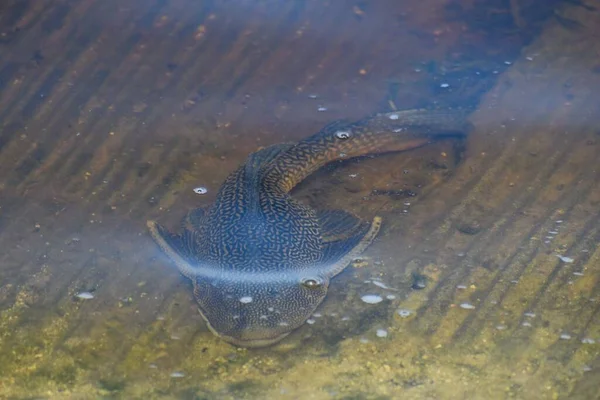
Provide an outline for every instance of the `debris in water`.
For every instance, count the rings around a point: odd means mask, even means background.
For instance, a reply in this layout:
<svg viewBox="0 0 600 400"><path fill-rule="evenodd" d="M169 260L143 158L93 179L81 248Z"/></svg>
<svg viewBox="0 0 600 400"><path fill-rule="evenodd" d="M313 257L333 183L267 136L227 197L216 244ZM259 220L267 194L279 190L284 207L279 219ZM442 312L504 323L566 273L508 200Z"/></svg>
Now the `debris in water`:
<svg viewBox="0 0 600 400"><path fill-rule="evenodd" d="M90 292L81 292L74 296L80 299L85 299L83 300L92 299L94 298L94 295Z"/></svg>
<svg viewBox="0 0 600 400"><path fill-rule="evenodd" d="M363 295L361 298L362 301L368 304L376 304L382 301L383 299L381 296L373 294L369 294L367 295Z"/></svg>
<svg viewBox="0 0 600 400"><path fill-rule="evenodd" d="M373 280L370 282L377 286L384 289L391 290L399 290L394 288L389 287L382 282L377 280Z"/></svg>
<svg viewBox="0 0 600 400"><path fill-rule="evenodd" d="M388 336L388 332L384 329L377 329L376 333L377 337L384 338Z"/></svg>
<svg viewBox="0 0 600 400"><path fill-rule="evenodd" d="M566 263L571 263L575 260L572 258L560 255L557 254L556 256L562 261Z"/></svg>
<svg viewBox="0 0 600 400"><path fill-rule="evenodd" d="M572 338L570 334L566 333L562 333L560 336L560 339L565 340L570 340Z"/></svg>

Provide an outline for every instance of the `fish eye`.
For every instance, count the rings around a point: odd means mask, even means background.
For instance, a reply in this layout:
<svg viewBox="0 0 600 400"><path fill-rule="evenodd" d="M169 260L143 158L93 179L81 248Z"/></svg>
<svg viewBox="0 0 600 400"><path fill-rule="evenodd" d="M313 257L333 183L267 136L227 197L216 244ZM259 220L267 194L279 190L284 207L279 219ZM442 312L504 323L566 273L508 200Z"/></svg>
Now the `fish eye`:
<svg viewBox="0 0 600 400"><path fill-rule="evenodd" d="M321 279L313 277L309 277L311 278L304 278L301 283L304 287L311 289L315 289L320 287L323 285L323 281Z"/></svg>

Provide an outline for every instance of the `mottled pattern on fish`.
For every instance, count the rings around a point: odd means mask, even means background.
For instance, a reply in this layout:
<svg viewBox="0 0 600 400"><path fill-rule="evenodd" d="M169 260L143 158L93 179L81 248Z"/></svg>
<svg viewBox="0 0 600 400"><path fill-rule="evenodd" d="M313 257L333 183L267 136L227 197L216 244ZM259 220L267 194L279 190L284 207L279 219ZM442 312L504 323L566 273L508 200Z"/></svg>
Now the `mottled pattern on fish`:
<svg viewBox="0 0 600 400"><path fill-rule="evenodd" d="M194 283L194 292L200 311L213 333L236 345L252 347L269 345L278 341L305 322L325 297L330 279L341 271L371 243L379 231L381 220L378 216L369 224L342 210L318 211L292 198L289 193L304 178L331 161L364 155L406 150L425 145L437 137L462 134L467 131L466 113L458 111L409 110L376 115L354 123L338 122L330 124L316 134L294 144L274 145L251 154L243 165L231 174L223 184L212 208L192 210L184 221L182 234L170 233L155 222L149 221L148 225L153 238L176 264L181 272Z"/></svg>

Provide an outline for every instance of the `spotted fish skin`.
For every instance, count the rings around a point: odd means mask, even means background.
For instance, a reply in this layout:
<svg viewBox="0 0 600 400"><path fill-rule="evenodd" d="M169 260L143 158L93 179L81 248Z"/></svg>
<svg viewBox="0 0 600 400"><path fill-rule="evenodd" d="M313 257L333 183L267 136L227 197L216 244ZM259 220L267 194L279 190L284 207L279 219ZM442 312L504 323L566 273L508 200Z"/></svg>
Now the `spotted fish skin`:
<svg viewBox="0 0 600 400"><path fill-rule="evenodd" d="M374 240L381 225L381 218L376 216L370 224L342 210L318 211L294 199L289 192L303 179L329 162L365 155L407 150L425 145L438 138L466 134L469 126L464 111L406 110L373 116L354 123L342 121L330 124L317 133L295 144L274 145L251 154L243 165L229 175L219 191L214 204L207 209L192 210L185 219L181 233L172 233L153 221L147 222L151 235L164 252L174 261L181 273L192 281L200 312L212 332L230 343L245 347L262 347L278 342L306 321L325 297L331 278L340 272Z"/></svg>

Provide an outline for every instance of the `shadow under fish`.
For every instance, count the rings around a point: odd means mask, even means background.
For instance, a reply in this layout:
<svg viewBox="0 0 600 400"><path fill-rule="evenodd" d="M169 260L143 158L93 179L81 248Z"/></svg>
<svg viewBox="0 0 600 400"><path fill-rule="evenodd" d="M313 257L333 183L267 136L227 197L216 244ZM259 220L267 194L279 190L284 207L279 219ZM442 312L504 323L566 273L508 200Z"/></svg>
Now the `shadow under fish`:
<svg viewBox="0 0 600 400"><path fill-rule="evenodd" d="M244 163L228 177L218 192L215 203L211 207L191 210L184 220L181 233L172 233L154 221L148 221L148 227L154 240L176 265L181 273L192 281L200 312L213 333L231 344L244 347L262 347L278 342L306 321L325 297L331 280L364 251L378 234L382 221L378 215L370 223L342 210L317 211L291 197L290 192L299 182L329 162L366 155L409 150L428 144L437 139L465 135L468 131L467 110L406 110L375 115L356 122L339 121L328 125L317 133L297 143L273 145L251 154Z"/></svg>

